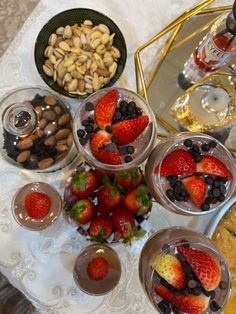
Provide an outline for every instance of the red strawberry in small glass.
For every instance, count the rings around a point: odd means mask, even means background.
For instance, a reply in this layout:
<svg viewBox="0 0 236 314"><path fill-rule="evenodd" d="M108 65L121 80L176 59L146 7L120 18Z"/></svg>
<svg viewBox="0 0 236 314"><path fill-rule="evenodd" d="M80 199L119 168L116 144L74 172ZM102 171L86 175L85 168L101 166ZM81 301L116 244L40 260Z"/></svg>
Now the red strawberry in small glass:
<svg viewBox="0 0 236 314"><path fill-rule="evenodd" d="M97 217L91 221L89 229L89 233L91 240L97 241L99 242L103 242L112 235L113 227L111 220L107 217L102 215Z"/></svg>
<svg viewBox="0 0 236 314"><path fill-rule="evenodd" d="M111 142L111 134L103 130L101 130L93 134L93 135L90 141L90 146L92 153L96 159L105 164L117 165L121 164L121 159L120 154L115 144Z"/></svg>
<svg viewBox="0 0 236 314"><path fill-rule="evenodd" d="M168 176L183 175L187 175L194 174L196 171L196 164L192 156L187 150L181 149L176 149L166 156L163 161L161 165L160 172L160 176ZM157 170L156 168L155 173Z"/></svg>
<svg viewBox="0 0 236 314"><path fill-rule="evenodd" d="M142 184L138 187L132 190L126 194L123 203L123 205L131 214L140 216L145 214L151 209L152 205L152 198L146 186Z"/></svg>
<svg viewBox="0 0 236 314"><path fill-rule="evenodd" d="M206 291L211 291L217 288L220 282L221 278L221 268L218 261L212 256L209 254L205 252L183 246L179 246L179 252L183 255L197 277Z"/></svg>
<svg viewBox="0 0 236 314"><path fill-rule="evenodd" d="M87 270L88 276L92 279L97 281L100 280L104 279L107 275L109 271L109 265L108 261L104 258L100 256L93 259L88 263Z"/></svg>
<svg viewBox="0 0 236 314"><path fill-rule="evenodd" d="M191 176L182 180L182 182L190 197L192 201L195 205L196 207L200 208L204 201L206 193L206 184L204 180L201 177L197 176Z"/></svg>
<svg viewBox="0 0 236 314"><path fill-rule="evenodd" d="M29 216L34 219L41 219L45 217L49 212L51 204L50 198L45 194L40 192L33 192L25 196L25 203L24 203L26 211Z"/></svg>
<svg viewBox="0 0 236 314"><path fill-rule="evenodd" d="M129 190L134 188L138 186L142 182L143 178L143 176L140 168L136 167L138 168L131 169L126 171L120 172L115 175L116 182L122 187Z"/></svg>
<svg viewBox="0 0 236 314"><path fill-rule="evenodd" d="M117 140L116 139L116 144L119 145L125 145L131 143L144 131L147 126L149 122L149 118L145 115L146 116L140 116L136 118L119 122L112 125L112 136L115 136Z"/></svg>
<svg viewBox="0 0 236 314"><path fill-rule="evenodd" d="M146 232L142 229L138 230L137 229L135 225L134 217L126 210L123 208L119 207L115 209L114 210L112 214L112 222L115 229L121 236L123 239L123 243L127 243L131 244L131 239L134 237L139 237L143 236Z"/></svg>
<svg viewBox="0 0 236 314"><path fill-rule="evenodd" d="M93 191L99 187L99 181L96 176L93 170L78 170L74 176L72 177L71 188L72 193L78 197L76 198L83 199L89 197L93 192Z"/></svg>
<svg viewBox="0 0 236 314"><path fill-rule="evenodd" d="M79 200L71 206L67 213L72 218L78 221L79 223L84 224L85 224L91 221L95 215L96 213L96 208L92 201L91 201L88 199L81 199L83 200Z"/></svg>
<svg viewBox="0 0 236 314"><path fill-rule="evenodd" d="M204 155L201 161L202 162L197 163L197 170L198 172L202 172L206 174L215 175L213 176L227 177L228 179L232 179L232 174L228 169L225 164L220 161L220 160L213 156L208 155Z"/></svg>
<svg viewBox="0 0 236 314"><path fill-rule="evenodd" d="M117 103L118 91L114 89L109 92L98 101L95 108L95 119L97 126L101 129L105 129L107 125L108 126L111 126L113 117Z"/></svg>
<svg viewBox="0 0 236 314"><path fill-rule="evenodd" d="M177 289L183 289L185 286L185 281L186 277L183 266L182 265L178 258L172 255L168 254L163 254L157 256L152 266L161 277L165 279L168 283Z"/></svg>
<svg viewBox="0 0 236 314"><path fill-rule="evenodd" d="M208 307L209 302L210 298L202 294L202 295L197 296L192 294L184 295L178 295L178 296L174 294L166 288L161 286L156 286L155 289L156 293L164 299L168 301L170 304L174 306L179 310L185 313L192 314L203 314L204 312Z"/></svg>

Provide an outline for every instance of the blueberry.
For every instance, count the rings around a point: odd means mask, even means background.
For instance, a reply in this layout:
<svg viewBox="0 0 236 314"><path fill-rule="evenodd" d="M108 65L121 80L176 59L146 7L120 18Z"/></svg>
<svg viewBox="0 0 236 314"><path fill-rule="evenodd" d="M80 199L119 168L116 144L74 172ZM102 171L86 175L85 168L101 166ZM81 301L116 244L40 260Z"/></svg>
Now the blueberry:
<svg viewBox="0 0 236 314"><path fill-rule="evenodd" d="M216 179L215 179L213 183L213 187L215 188L219 188L221 184L220 180Z"/></svg>
<svg viewBox="0 0 236 314"><path fill-rule="evenodd" d="M132 161L132 157L130 156L126 156L124 159L126 163L128 163Z"/></svg>
<svg viewBox="0 0 236 314"><path fill-rule="evenodd" d="M210 149L211 148L215 148L217 145L216 141L212 140L209 142Z"/></svg>
<svg viewBox="0 0 236 314"><path fill-rule="evenodd" d="M193 144L192 147L192 151L198 153L200 152L200 149L198 145L197 144Z"/></svg>
<svg viewBox="0 0 236 314"><path fill-rule="evenodd" d="M121 101L120 104L120 108L126 108L128 104L126 101Z"/></svg>
<svg viewBox="0 0 236 314"><path fill-rule="evenodd" d="M116 145L113 143L111 143L106 146L106 150L110 152L114 152L116 149Z"/></svg>
<svg viewBox="0 0 236 314"><path fill-rule="evenodd" d="M210 208L209 204L205 203L204 202L201 206L202 211L208 211Z"/></svg>
<svg viewBox="0 0 236 314"><path fill-rule="evenodd" d="M125 146L121 146L120 148L119 146L119 151L121 155L126 155L127 153L127 147Z"/></svg>
<svg viewBox="0 0 236 314"><path fill-rule="evenodd" d="M217 197L214 197L212 201L212 204L216 204L218 201Z"/></svg>
<svg viewBox="0 0 236 314"><path fill-rule="evenodd" d="M89 125L89 121L90 120L86 119L82 121L82 125L84 126L88 126Z"/></svg>
<svg viewBox="0 0 236 314"><path fill-rule="evenodd" d="M80 138L79 140L81 145L83 146L87 143L87 139L85 138Z"/></svg>
<svg viewBox="0 0 236 314"><path fill-rule="evenodd" d="M112 131L112 127L108 125L105 127L106 132L111 133Z"/></svg>
<svg viewBox="0 0 236 314"><path fill-rule="evenodd" d="M216 312L221 309L221 308L216 301L212 301L210 304L210 309L214 312Z"/></svg>
<svg viewBox="0 0 236 314"><path fill-rule="evenodd" d="M203 288L203 293L208 297L210 297L211 296L210 291L204 290Z"/></svg>
<svg viewBox="0 0 236 314"><path fill-rule="evenodd" d="M210 148L209 144L208 144L205 143L201 145L201 147L202 151L207 152L211 149Z"/></svg>
<svg viewBox="0 0 236 314"><path fill-rule="evenodd" d="M218 197L222 194L221 193L219 188L214 188L212 192L212 193L214 197Z"/></svg>
<svg viewBox="0 0 236 314"><path fill-rule="evenodd" d="M120 109L120 113L123 114L127 113L126 112L126 107L121 107Z"/></svg>
<svg viewBox="0 0 236 314"><path fill-rule="evenodd" d="M93 118L92 117L88 117L89 122L90 124L94 124L95 122Z"/></svg>
<svg viewBox="0 0 236 314"><path fill-rule="evenodd" d="M113 117L114 121L119 121L121 119L122 115L120 112L116 112L114 115L114 119Z"/></svg>
<svg viewBox="0 0 236 314"><path fill-rule="evenodd" d="M197 285L196 281L193 279L191 279L187 281L187 286L191 289L195 288Z"/></svg>
<svg viewBox="0 0 236 314"><path fill-rule="evenodd" d="M128 154L133 154L135 150L133 146L129 145L130 146L127 146L126 150Z"/></svg>
<svg viewBox="0 0 236 314"><path fill-rule="evenodd" d="M94 129L92 125L89 125L85 127L86 132L91 133L95 132L94 131Z"/></svg>
<svg viewBox="0 0 236 314"><path fill-rule="evenodd" d="M209 196L207 197L206 197L204 202L205 204L209 204L209 206L212 202L213 198Z"/></svg>
<svg viewBox="0 0 236 314"><path fill-rule="evenodd" d="M85 135L85 131L81 129L80 128L77 132L77 136L81 138L82 137Z"/></svg>
<svg viewBox="0 0 236 314"><path fill-rule="evenodd" d="M191 139L186 139L183 144L184 144L185 147L191 148L192 147L192 143L193 144Z"/></svg>
<svg viewBox="0 0 236 314"><path fill-rule="evenodd" d="M220 202L223 202L225 200L225 196L222 194L216 199Z"/></svg>
<svg viewBox="0 0 236 314"><path fill-rule="evenodd" d="M184 202L187 202L189 199L189 195L187 193L184 197Z"/></svg>
<svg viewBox="0 0 236 314"><path fill-rule="evenodd" d="M195 154L194 153L193 158L196 163L201 162L201 161L203 158L204 157L200 154Z"/></svg>
<svg viewBox="0 0 236 314"><path fill-rule="evenodd" d="M93 103L89 102L88 101L85 105L85 109L88 111L90 111L94 110L94 106Z"/></svg>
<svg viewBox="0 0 236 314"><path fill-rule="evenodd" d="M205 181L208 185L212 185L214 181L213 177L209 176L208 175L205 179Z"/></svg>
<svg viewBox="0 0 236 314"><path fill-rule="evenodd" d="M198 296L202 293L202 289L200 288L194 288L192 289L191 290L192 294L193 294L197 296Z"/></svg>
<svg viewBox="0 0 236 314"><path fill-rule="evenodd" d="M184 296L186 296L190 293L189 292L187 288L185 288L182 290L181 291Z"/></svg>

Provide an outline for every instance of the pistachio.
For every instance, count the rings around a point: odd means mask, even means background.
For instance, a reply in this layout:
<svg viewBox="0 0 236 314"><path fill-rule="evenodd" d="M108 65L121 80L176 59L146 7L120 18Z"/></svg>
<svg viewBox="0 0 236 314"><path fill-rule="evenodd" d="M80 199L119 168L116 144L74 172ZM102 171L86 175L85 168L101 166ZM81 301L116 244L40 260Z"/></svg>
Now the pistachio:
<svg viewBox="0 0 236 314"><path fill-rule="evenodd" d="M73 78L80 79L82 80L83 79L83 75L79 72L76 70L71 71L70 73Z"/></svg>
<svg viewBox="0 0 236 314"><path fill-rule="evenodd" d="M98 67L96 62L92 62L91 66L90 67L91 73L95 72L96 71Z"/></svg>
<svg viewBox="0 0 236 314"><path fill-rule="evenodd" d="M67 25L64 30L63 34L63 38L71 38L72 36L72 30L71 26Z"/></svg>
<svg viewBox="0 0 236 314"><path fill-rule="evenodd" d="M46 127L47 121L46 119L42 119L38 121L38 126L40 129L44 129L45 125Z"/></svg>
<svg viewBox="0 0 236 314"><path fill-rule="evenodd" d="M47 135L55 133L55 132L57 128L57 123L55 122L51 122L53 123L50 123L46 126L44 130L44 134L48 134Z"/></svg>
<svg viewBox="0 0 236 314"><path fill-rule="evenodd" d="M73 37L73 43L75 48L81 48L82 47L81 42L79 37Z"/></svg>
<svg viewBox="0 0 236 314"><path fill-rule="evenodd" d="M64 65L64 61L63 61L58 65L57 69L58 77L61 79L63 79L66 73L67 73L67 69Z"/></svg>
<svg viewBox="0 0 236 314"><path fill-rule="evenodd" d="M70 46L64 41L63 41L59 43L59 48L60 48L65 51L70 52L71 50Z"/></svg>
<svg viewBox="0 0 236 314"><path fill-rule="evenodd" d="M110 72L105 68L101 69L102 68L98 68L96 71L97 74L102 76L105 77L109 77L110 76Z"/></svg>
<svg viewBox="0 0 236 314"><path fill-rule="evenodd" d="M57 35L54 33L53 32L49 38L48 44L51 46L54 46L56 43L57 39Z"/></svg>
<svg viewBox="0 0 236 314"><path fill-rule="evenodd" d="M78 86L79 92L83 92L85 88L85 84L84 80L80 79L78 81Z"/></svg>
<svg viewBox="0 0 236 314"><path fill-rule="evenodd" d="M66 53L62 50L64 49L56 48L54 50L54 54L57 58L62 59L64 58L65 54ZM61 43L60 41L59 46Z"/></svg>
<svg viewBox="0 0 236 314"><path fill-rule="evenodd" d="M51 136L47 138L44 142L45 145L48 146L53 146L56 142L56 140L54 136Z"/></svg>
<svg viewBox="0 0 236 314"><path fill-rule="evenodd" d="M59 47L59 44L62 40L63 42L63 37L62 36L58 36L56 43L54 47L57 48Z"/></svg>
<svg viewBox="0 0 236 314"><path fill-rule="evenodd" d="M55 161L51 158L46 158L44 159L39 162L38 163L38 167L39 169L43 169L47 168L53 164L54 162Z"/></svg>
<svg viewBox="0 0 236 314"><path fill-rule="evenodd" d="M59 106L55 106L54 109L54 111L58 114L62 113L61 112L61 108Z"/></svg>
<svg viewBox="0 0 236 314"><path fill-rule="evenodd" d="M80 30L80 26L79 28L77 24L76 24L72 26L72 32L74 36L80 37L82 33L81 28Z"/></svg>
<svg viewBox="0 0 236 314"><path fill-rule="evenodd" d="M92 34L90 36L90 40L93 40L97 38L101 38L102 37L102 33L101 32L96 30L97 31L92 32Z"/></svg>
<svg viewBox="0 0 236 314"><path fill-rule="evenodd" d="M52 54L51 54L49 58L50 62L55 65L57 60L55 56Z"/></svg>
<svg viewBox="0 0 236 314"><path fill-rule="evenodd" d="M56 80L59 87L64 87L64 81L58 77L57 76L57 80Z"/></svg>
<svg viewBox="0 0 236 314"><path fill-rule="evenodd" d="M113 64L109 66L110 78L111 78L115 75L117 68L117 63L115 62L113 62Z"/></svg>
<svg viewBox="0 0 236 314"><path fill-rule="evenodd" d="M108 33L104 33L101 38L101 41L104 45L107 44L110 38Z"/></svg>
<svg viewBox="0 0 236 314"><path fill-rule="evenodd" d="M92 85L94 90L97 91L101 88L101 83L98 77L97 73L94 73L94 77Z"/></svg>
<svg viewBox="0 0 236 314"><path fill-rule="evenodd" d="M60 126L65 124L69 122L70 120L70 115L67 113L64 114L60 117L58 121L58 125L60 125Z"/></svg>
<svg viewBox="0 0 236 314"><path fill-rule="evenodd" d="M63 82L71 82L72 79L72 75L70 73L66 73L63 80L65 81Z"/></svg>
<svg viewBox="0 0 236 314"><path fill-rule="evenodd" d="M71 71L75 70L75 64L71 65L71 66L67 68L68 72L73 72Z"/></svg>
<svg viewBox="0 0 236 314"><path fill-rule="evenodd" d="M79 48L71 48L71 52L77 55L80 55L81 53L81 49Z"/></svg>
<svg viewBox="0 0 236 314"><path fill-rule="evenodd" d="M53 68L47 64L44 64L43 66L43 70L46 75L50 77L52 77L54 73Z"/></svg>
<svg viewBox="0 0 236 314"><path fill-rule="evenodd" d="M119 49L113 46L111 48L111 53L114 59L116 59L120 58L121 55Z"/></svg>
<svg viewBox="0 0 236 314"><path fill-rule="evenodd" d="M86 83L92 84L93 78L93 77L89 75L85 75L84 80Z"/></svg>
<svg viewBox="0 0 236 314"><path fill-rule="evenodd" d="M55 49L51 46L49 46L45 49L44 56L48 58L53 54L54 50Z"/></svg>
<svg viewBox="0 0 236 314"><path fill-rule="evenodd" d="M69 135L70 131L69 129L65 128L66 129L61 129L58 131L57 132L55 135L56 139L59 140L63 139L67 137Z"/></svg>
<svg viewBox="0 0 236 314"><path fill-rule="evenodd" d="M73 59L69 57L68 59L64 61L64 66L68 68L69 67L73 65L74 64L74 60Z"/></svg>
<svg viewBox="0 0 236 314"><path fill-rule="evenodd" d="M64 152L68 150L68 146L67 145L63 145L61 144L56 146L56 150L60 152Z"/></svg>
<svg viewBox="0 0 236 314"><path fill-rule="evenodd" d="M99 38L95 38L97 39L93 39L90 43L90 45L92 49L96 49L100 44L101 43L101 39Z"/></svg>
<svg viewBox="0 0 236 314"><path fill-rule="evenodd" d="M73 41L71 37L70 39L66 39L65 42L71 47L73 47Z"/></svg>
<svg viewBox="0 0 236 314"><path fill-rule="evenodd" d="M73 79L68 85L68 91L71 92L76 90L78 85L78 80L77 79Z"/></svg>
<svg viewBox="0 0 236 314"><path fill-rule="evenodd" d="M70 147L73 143L74 141L72 132L71 134L70 132L67 138L67 145Z"/></svg>
<svg viewBox="0 0 236 314"><path fill-rule="evenodd" d="M85 20L83 23L84 25L89 26L93 26L93 22L90 20Z"/></svg>
<svg viewBox="0 0 236 314"><path fill-rule="evenodd" d="M81 55L78 57L78 61L82 63L86 61L87 61L88 57L85 55Z"/></svg>
<svg viewBox="0 0 236 314"><path fill-rule="evenodd" d="M87 43L87 39L85 35L85 34L82 33L80 38L81 40L82 45L88 44Z"/></svg>
<svg viewBox="0 0 236 314"><path fill-rule="evenodd" d="M64 27L59 27L58 29L57 27L56 34L61 35L63 35L64 31Z"/></svg>
<svg viewBox="0 0 236 314"><path fill-rule="evenodd" d="M45 104L50 105L48 106L53 106L57 104L57 100L52 96L45 96L44 99Z"/></svg>
<svg viewBox="0 0 236 314"><path fill-rule="evenodd" d="M57 69L59 64L64 60L60 59L57 59L56 63L54 65L54 69Z"/></svg>
<svg viewBox="0 0 236 314"><path fill-rule="evenodd" d="M114 62L114 61L112 57L104 57L103 60L105 66L108 67Z"/></svg>
<svg viewBox="0 0 236 314"><path fill-rule="evenodd" d="M104 24L99 24L98 27L98 29L100 32L110 34L110 31L108 27Z"/></svg>
<svg viewBox="0 0 236 314"><path fill-rule="evenodd" d="M57 71L55 70L53 75L53 79L55 83L57 80Z"/></svg>
<svg viewBox="0 0 236 314"><path fill-rule="evenodd" d="M29 149L31 146L32 148L33 142L31 139L27 138L26 138L22 140L17 143L16 147L22 150Z"/></svg>
<svg viewBox="0 0 236 314"><path fill-rule="evenodd" d="M45 118L47 120L51 121L55 120L56 116L56 113L52 110L47 110L43 112L43 118Z"/></svg>
<svg viewBox="0 0 236 314"><path fill-rule="evenodd" d="M30 156L30 152L31 151L27 150L22 152L17 156L16 161L20 163L24 163L29 157Z"/></svg>

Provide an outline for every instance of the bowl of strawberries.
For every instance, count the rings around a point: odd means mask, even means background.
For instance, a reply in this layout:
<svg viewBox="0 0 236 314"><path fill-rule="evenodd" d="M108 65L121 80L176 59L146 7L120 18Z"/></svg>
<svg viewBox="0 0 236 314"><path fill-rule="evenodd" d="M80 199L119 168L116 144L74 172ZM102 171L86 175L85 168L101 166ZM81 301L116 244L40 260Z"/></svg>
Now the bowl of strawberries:
<svg viewBox="0 0 236 314"><path fill-rule="evenodd" d="M76 146L88 163L103 171L117 172L122 171L136 167L142 163L149 155L153 147L156 136L156 124L155 117L150 107L143 98L131 91L121 88L107 88L96 92L89 96L81 105L75 116L73 132Z"/></svg>
<svg viewBox="0 0 236 314"><path fill-rule="evenodd" d="M133 238L137 238L144 235L145 231L142 227L142 223L148 219L152 206L152 198L145 183L142 170L138 167L129 170L124 172L114 173L105 173L92 167L84 162L79 165L71 174L68 179L65 186L64 196L65 212L67 220L77 229L79 233L92 241L111 243L120 241L130 244Z"/></svg>

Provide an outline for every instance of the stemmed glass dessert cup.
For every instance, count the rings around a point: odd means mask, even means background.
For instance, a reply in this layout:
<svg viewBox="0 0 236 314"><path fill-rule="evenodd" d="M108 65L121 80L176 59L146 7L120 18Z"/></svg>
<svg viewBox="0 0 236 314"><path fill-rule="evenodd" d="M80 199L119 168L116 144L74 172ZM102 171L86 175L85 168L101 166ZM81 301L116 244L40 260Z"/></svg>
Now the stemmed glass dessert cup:
<svg viewBox="0 0 236 314"><path fill-rule="evenodd" d="M231 154L224 145L214 138L206 134L200 133L183 132L169 137L159 143L152 152L147 161L145 171L145 178L150 191L155 199L165 208L176 213L186 215L193 215L197 216L211 213L222 208L232 195L235 189L236 170L235 166L235 162ZM182 175L161 175L161 171L162 165L172 158L171 154L177 150L184 151L184 157L179 156L175 158L180 158L180 162L184 161L186 167L186 154L191 153L192 157L187 156L194 164L195 170L190 173ZM183 182L194 176L195 181L201 181L200 183L205 186L205 194L202 201L203 203L198 206L193 202L186 191L181 190L180 192L186 195L186 200L175 194L176 190L174 181L178 182L182 190ZM209 169L205 170L208 167L213 168L217 167L217 171L221 169L219 173L211 175ZM172 162L172 168L179 166L172 159L168 166L170 167ZM204 160L209 159L206 166Z"/></svg>
<svg viewBox="0 0 236 314"><path fill-rule="evenodd" d="M153 148L156 137L156 124L155 117L150 107L141 96L132 91L121 88L105 88L94 93L88 97L86 99L81 105L76 114L74 120L74 128L73 132L76 146L88 163L103 171L118 172L134 168L143 162L150 154ZM84 130L83 121L89 119L94 122L95 118L95 112L97 103L112 90L116 90L118 94L116 104L116 109L120 108L121 102L134 103L137 109L142 116L148 116L148 124L142 132L133 142L128 144L132 147L133 152L129 155L129 159L125 159L125 155L120 152L128 145L122 145L118 147L121 157L121 164L110 164L99 161L92 153L90 145L90 141L91 135L87 134L84 138L86 143L82 143L81 139L78 135L78 130ZM85 107L92 104L92 109L87 110ZM113 117L112 127L116 122ZM96 131L96 123L92 126ZM86 142L86 136L88 136L88 140Z"/></svg>
<svg viewBox="0 0 236 314"><path fill-rule="evenodd" d="M231 292L231 275L227 264L225 260L221 255L211 240L201 233L192 229L181 227L173 227L159 230L149 238L142 249L139 261L139 276L142 287L153 306L159 311L167 301L162 298L156 293L155 288L157 286L168 289L178 297L187 296L186 303L188 302L188 296L189 294L193 295L193 299L200 297L206 302L205 309L202 313L206 314L217 313L221 313L228 302ZM189 268L191 267L183 256L180 249L181 247L188 248L208 254L215 260L218 262L221 270L220 273L219 284L215 289L210 291L205 289L193 271L193 274ZM184 289L178 291L169 285L157 272L156 264L162 257L171 255L179 260L183 266L184 272L186 271L185 276L186 284ZM195 283L199 292L190 289L190 280L192 279L191 284ZM177 313L188 313L188 311L180 311ZM173 304L169 304L171 308L175 308ZM187 289L191 291L183 291Z"/></svg>

